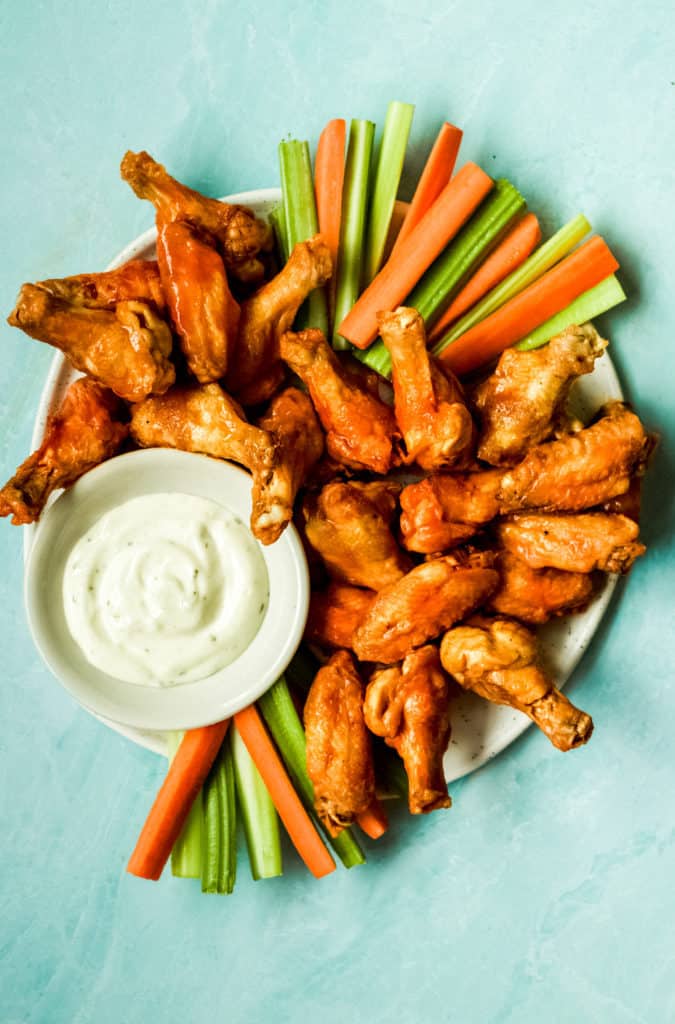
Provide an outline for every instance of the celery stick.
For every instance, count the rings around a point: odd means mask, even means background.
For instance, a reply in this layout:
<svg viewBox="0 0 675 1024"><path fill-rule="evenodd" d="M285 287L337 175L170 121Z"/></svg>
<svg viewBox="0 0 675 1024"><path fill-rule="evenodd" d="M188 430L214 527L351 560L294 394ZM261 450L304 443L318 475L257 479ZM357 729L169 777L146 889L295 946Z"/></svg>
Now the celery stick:
<svg viewBox="0 0 675 1024"><path fill-rule="evenodd" d="M531 255L524 263L509 275L461 318L433 348L434 354L439 355L449 344L503 305L530 284L541 276L575 247L585 236L591 230L591 226L583 215L577 215Z"/></svg>
<svg viewBox="0 0 675 1024"><path fill-rule="evenodd" d="M294 687L306 695L310 688L315 677L322 665L307 646L300 644L286 670L286 674Z"/></svg>
<svg viewBox="0 0 675 1024"><path fill-rule="evenodd" d="M526 206L525 200L515 187L506 179L500 179L495 182L494 188L462 230L424 275L406 301L406 305L414 307L424 319L427 329L431 329L458 292L471 277L492 249L499 243Z"/></svg>
<svg viewBox="0 0 675 1024"><path fill-rule="evenodd" d="M361 285L364 289L377 274L381 266L392 213L397 195L415 106L393 100L388 107L378 156L368 220L363 275Z"/></svg>
<svg viewBox="0 0 675 1024"><path fill-rule="evenodd" d="M382 785L388 794L407 800L408 796L408 781L403 762L395 750L386 745L383 740L375 740L373 748L374 754L376 777L378 785Z"/></svg>
<svg viewBox="0 0 675 1024"><path fill-rule="evenodd" d="M333 341L333 347L337 349L350 349L349 343L339 335L337 328L355 303L359 295L362 272L364 237L369 186L371 157L375 127L374 123L366 120L351 120L345 170L337 272Z"/></svg>
<svg viewBox="0 0 675 1024"><path fill-rule="evenodd" d="M563 310L546 321L515 346L518 350L525 351L536 349L544 345L552 338L570 326L585 323L602 314L626 299L626 294L615 275L611 275L597 285L583 293Z"/></svg>
<svg viewBox="0 0 675 1024"><path fill-rule="evenodd" d="M474 215L428 270L404 303L418 310L427 328L431 328L455 296L491 251L505 235L525 207L525 200L515 187L505 179L500 179ZM383 342L379 339L364 352L354 352L357 358L383 376L391 376L391 360Z"/></svg>
<svg viewBox="0 0 675 1024"><path fill-rule="evenodd" d="M285 680L283 676L258 700L258 706L261 711L285 763L292 781L304 804L310 812L314 813L314 793L312 784L306 769L306 744L304 730L296 711ZM344 864L348 868L365 862L365 857L358 843L349 829L344 829L336 839L325 834L331 845Z"/></svg>
<svg viewBox="0 0 675 1024"><path fill-rule="evenodd" d="M184 878L201 878L202 816L202 794L200 790L192 806L189 814L179 836L174 845L171 855L171 869L174 876ZM173 760L183 737L183 732L168 732L167 741L170 764Z"/></svg>
<svg viewBox="0 0 675 1024"><path fill-rule="evenodd" d="M307 240L318 233L318 222L309 147L306 141L289 140L279 143L279 154L285 225L286 243L289 254L296 243ZM317 328L328 334L328 320L326 296L324 290L320 288L311 293L299 316L300 320L308 326Z"/></svg>
<svg viewBox="0 0 675 1024"><path fill-rule="evenodd" d="M273 228L277 257L280 265L284 266L287 261L290 254L288 246L284 211L282 206L273 209L270 213L268 218Z"/></svg>
<svg viewBox="0 0 675 1024"><path fill-rule="evenodd" d="M231 743L234 766L236 792L243 823L252 875L255 880L265 879L282 875L282 857L278 819L275 807L257 768L235 727L231 725Z"/></svg>
<svg viewBox="0 0 675 1024"><path fill-rule="evenodd" d="M202 892L224 894L233 892L236 876L236 812L234 770L230 739L227 733L218 755L204 785L203 804Z"/></svg>

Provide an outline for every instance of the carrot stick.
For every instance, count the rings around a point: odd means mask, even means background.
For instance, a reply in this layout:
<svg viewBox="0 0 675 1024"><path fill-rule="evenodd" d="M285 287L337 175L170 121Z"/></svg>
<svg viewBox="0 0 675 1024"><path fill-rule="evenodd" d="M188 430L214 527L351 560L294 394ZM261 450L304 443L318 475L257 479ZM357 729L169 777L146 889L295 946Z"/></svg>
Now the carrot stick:
<svg viewBox="0 0 675 1024"><path fill-rule="evenodd" d="M403 223L410 207L409 203L396 199L391 218L383 256L383 263L386 263L390 256Z"/></svg>
<svg viewBox="0 0 675 1024"><path fill-rule="evenodd" d="M387 831L389 823L386 812L380 801L375 797L367 810L358 815L356 820L359 826L368 837L374 840L378 839Z"/></svg>
<svg viewBox="0 0 675 1024"><path fill-rule="evenodd" d="M468 219L493 186L493 180L474 163L467 163L447 185L433 204L358 300L339 326L338 333L360 349L367 348L378 334L377 313L384 310L392 310L400 305L431 264Z"/></svg>
<svg viewBox="0 0 675 1024"><path fill-rule="evenodd" d="M524 262L541 240L541 233L538 220L533 213L528 213L516 225L499 246L487 258L450 305L435 326L430 336L431 342L436 342L445 334L449 326L461 316L510 273Z"/></svg>
<svg viewBox="0 0 675 1024"><path fill-rule="evenodd" d="M563 309L582 293L593 287L612 274L620 266L603 239L597 235L593 237L491 315L443 349L443 340L433 349L444 364L457 374L464 374L476 369L494 358L504 350L525 337L538 326Z"/></svg>
<svg viewBox="0 0 675 1024"><path fill-rule="evenodd" d="M442 126L427 160L413 197L408 214L392 251L396 252L402 242L419 222L438 197L451 178L463 135L462 131L446 121Z"/></svg>
<svg viewBox="0 0 675 1024"><path fill-rule="evenodd" d="M346 123L344 119L333 119L327 123L318 140L315 160L314 175L315 190L319 229L331 253L334 269L337 262L339 242L345 162ZM329 293L331 316L334 306L334 300L336 273L332 277Z"/></svg>
<svg viewBox="0 0 675 1024"><path fill-rule="evenodd" d="M201 788L217 755L229 725L229 720L186 732L149 813L127 866L127 872L142 878L158 880L195 799Z"/></svg>
<svg viewBox="0 0 675 1024"><path fill-rule="evenodd" d="M319 878L335 870L335 864L293 787L283 764L268 734L256 708L252 705L234 715L236 727L267 788L280 817L299 854L313 875Z"/></svg>

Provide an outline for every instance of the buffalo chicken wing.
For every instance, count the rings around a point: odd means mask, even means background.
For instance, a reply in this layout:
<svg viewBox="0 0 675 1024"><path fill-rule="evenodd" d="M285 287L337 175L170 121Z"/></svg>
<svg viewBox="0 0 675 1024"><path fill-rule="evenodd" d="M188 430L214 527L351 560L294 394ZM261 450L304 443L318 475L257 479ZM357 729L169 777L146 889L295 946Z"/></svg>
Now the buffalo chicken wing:
<svg viewBox="0 0 675 1024"><path fill-rule="evenodd" d="M426 471L439 470L462 464L470 459L475 427L466 405L461 387L451 374L443 371L427 350L427 339L422 318L415 309L400 307L393 312L378 314L378 322L382 340L391 357L395 415L405 443L408 462L415 462Z"/></svg>
<svg viewBox="0 0 675 1024"><path fill-rule="evenodd" d="M597 569L614 573L626 573L636 559L647 550L638 540L639 526L634 520L623 515L597 512L576 515L520 514L498 522L496 532L501 545L535 570L549 567L574 573L589 573Z"/></svg>
<svg viewBox="0 0 675 1024"><path fill-rule="evenodd" d="M414 648L424 644L483 604L499 583L498 572L492 567L493 557L486 553L472 555L461 564L452 557L439 558L417 566L398 581L380 590L365 617L353 635L352 647L360 660L390 664L400 660Z"/></svg>
<svg viewBox="0 0 675 1024"><path fill-rule="evenodd" d="M384 738L386 743L397 751L403 761L409 784L409 811L415 815L451 806L443 770L443 757L450 738L448 681L442 669L437 648L428 644L407 655L402 664L375 672L367 687L364 708L366 723L371 731Z"/></svg>
<svg viewBox="0 0 675 1024"><path fill-rule="evenodd" d="M175 380L175 370L170 360L172 337L168 326L147 303L134 300L118 302L114 310L92 309L65 301L41 287L25 283L20 292L16 306L8 320L11 325L20 328L31 337L60 349L68 358L75 368L89 375L129 402L139 402L150 394L163 394Z"/></svg>
<svg viewBox="0 0 675 1024"><path fill-rule="evenodd" d="M337 580L377 590L401 578L412 567L409 558L399 547L389 527L376 506L362 491L349 483L334 482L325 486L318 495L308 495L303 505L306 537L311 546L320 554L331 576Z"/></svg>
<svg viewBox="0 0 675 1024"><path fill-rule="evenodd" d="M441 643L441 660L444 668L464 688L493 703L506 705L524 713L546 734L554 746L563 751L569 750L588 742L594 726L590 716L576 708L555 686L537 662L536 637L524 626L507 619L498 618L493 620L479 619L446 632Z"/></svg>
<svg viewBox="0 0 675 1024"><path fill-rule="evenodd" d="M596 360L603 352L607 344L590 324L580 327L574 326L555 337L545 346L533 351L519 351L511 347L503 353L495 370L475 391L473 397L481 419L481 429L478 456L492 465L512 464L521 460L529 448L545 440L558 429L565 429L565 407L572 384L581 375L592 372Z"/></svg>
<svg viewBox="0 0 675 1024"><path fill-rule="evenodd" d="M364 688L351 655L345 651L337 651L318 672L310 689L304 709L307 772L313 784L315 810L331 836L335 836L354 822L355 818L369 807L375 796L375 785L371 738L364 722L363 706Z"/></svg>
<svg viewBox="0 0 675 1024"><path fill-rule="evenodd" d="M14 476L0 491L0 516L14 515L12 521L16 525L34 522L39 516L49 496L55 489L69 486L87 471L116 454L128 434L122 402L109 390L92 380L81 378L70 385L60 406L48 421L42 444L17 470Z"/></svg>

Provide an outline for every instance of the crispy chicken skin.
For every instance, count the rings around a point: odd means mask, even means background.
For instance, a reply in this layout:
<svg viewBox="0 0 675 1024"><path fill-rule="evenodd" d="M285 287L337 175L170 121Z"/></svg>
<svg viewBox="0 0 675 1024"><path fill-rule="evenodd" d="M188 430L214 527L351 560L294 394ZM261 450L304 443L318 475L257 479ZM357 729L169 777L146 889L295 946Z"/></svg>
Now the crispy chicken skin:
<svg viewBox="0 0 675 1024"><path fill-rule="evenodd" d="M96 382L81 377L70 385L59 408L48 420L42 445L17 470L14 476L0 491L0 516L13 515L12 524L19 525L33 522L37 520L50 494L57 488L68 487L87 471L116 454L128 434L128 425L120 420L126 415L123 404L112 392Z"/></svg>
<svg viewBox="0 0 675 1024"><path fill-rule="evenodd" d="M509 706L526 714L548 737L554 746L563 751L569 750L588 742L594 726L590 716L576 708L557 688L537 664L537 647L535 635L521 624L502 618L491 620L477 618L468 624L457 627L446 633L441 643L441 660L444 668L464 689L471 690L488 701Z"/></svg>
<svg viewBox="0 0 675 1024"><path fill-rule="evenodd" d="M597 569L613 573L626 573L636 559L647 550L638 540L639 526L634 520L622 515L597 512L584 514L568 515L542 514L520 514L497 522L496 533L501 545L533 569L541 569L548 567L573 573L588 573Z"/></svg>
<svg viewBox="0 0 675 1024"><path fill-rule="evenodd" d="M209 241L189 224L177 221L160 225L157 244L158 260L162 286L189 370L200 383L214 382L224 376L236 341L240 317L240 308L230 292L224 264L220 255Z"/></svg>
<svg viewBox="0 0 675 1024"><path fill-rule="evenodd" d="M368 808L375 796L375 785L371 737L366 727L363 711L364 685L358 673L352 656L346 651L337 651L318 672L310 689L304 709L304 722L307 742L306 753L307 771L314 788L314 801L317 814L331 836L337 836L346 827L352 824L357 816Z"/></svg>
<svg viewBox="0 0 675 1024"><path fill-rule="evenodd" d="M407 453L406 462L416 462L423 470L432 471L460 465L471 455L474 439L474 425L460 385L452 375L443 371L427 349L427 339L423 321L416 309L400 307L393 312L384 312L377 315L381 338L391 357L396 420L404 439Z"/></svg>
<svg viewBox="0 0 675 1024"><path fill-rule="evenodd" d="M134 259L113 270L97 273L82 274L60 279L50 279L36 283L38 287L45 289L55 296L72 305L103 309L113 310L118 302L133 300L151 303L162 313L166 304L161 285L157 261Z"/></svg>
<svg viewBox="0 0 675 1024"><path fill-rule="evenodd" d="M288 332L281 337L281 357L287 364L306 384L323 427L327 434L326 441L327 452L332 458L348 467L360 470L367 469L382 475L386 474L392 462L393 452L393 440L397 433L394 417L388 406L359 383L355 375L345 371L320 330L310 329L295 334Z"/></svg>
<svg viewBox="0 0 675 1024"><path fill-rule="evenodd" d="M407 655L402 664L375 672L366 690L364 713L368 728L396 750L403 761L409 784L409 811L415 815L451 806L443 769L443 756L448 745L451 731L448 714L449 696L448 682L442 669L437 647L427 645Z"/></svg>
<svg viewBox="0 0 675 1024"><path fill-rule="evenodd" d="M309 612L305 633L305 639L329 648L351 648L355 631L367 614L377 595L371 591L340 583L331 583L326 589L312 591Z"/></svg>
<svg viewBox="0 0 675 1024"><path fill-rule="evenodd" d="M542 624L550 619L586 605L590 599L593 589L592 579L588 574L581 572L572 572L551 568L534 569L508 550L498 552L496 563L500 576L500 585L487 601L486 608L500 615L509 616L531 624Z"/></svg>
<svg viewBox="0 0 675 1024"><path fill-rule="evenodd" d="M324 436L309 397L297 388L288 387L273 398L264 415L257 420L257 426L271 435L275 445L278 463L276 473L278 485L284 487L284 503L289 509L293 507L298 490L302 487L310 471L322 455L324 448Z"/></svg>
<svg viewBox="0 0 675 1024"><path fill-rule="evenodd" d="M386 523L391 526L394 521L398 507L398 500L403 486L397 481L388 479L378 479L369 481L351 480L350 484L353 489L361 493L377 510Z"/></svg>
<svg viewBox="0 0 675 1024"><path fill-rule="evenodd" d="M411 563L408 557L399 547L387 523L376 507L363 492L349 483L333 482L325 486L320 493L307 495L303 504L306 537L311 546L320 554L331 576L336 580L377 590L398 580L410 570Z"/></svg>
<svg viewBox="0 0 675 1024"><path fill-rule="evenodd" d="M280 458L271 434L247 422L236 403L216 383L176 387L163 396L149 399L135 406L132 412L131 433L135 440L143 447L170 447L235 461L246 467L253 476L251 526L252 533L264 544L271 544L278 538L292 516L292 506L289 502L288 484L279 471Z"/></svg>
<svg viewBox="0 0 675 1024"><path fill-rule="evenodd" d="M604 407L602 416L592 425L572 435L531 448L521 463L502 476L498 497L502 512L538 508L562 511L579 511L609 500L628 491L633 476L642 473L653 443L636 415L623 402L612 402Z"/></svg>
<svg viewBox="0 0 675 1024"><path fill-rule="evenodd" d="M550 437L557 428L564 427L565 407L571 386L580 375L591 373L596 359L602 354L607 345L592 326L569 327L540 349L524 352L511 348L504 351L495 370L474 392L473 399L480 416L481 427L478 457L495 466L517 463L524 457L528 449Z"/></svg>
<svg viewBox="0 0 675 1024"><path fill-rule="evenodd" d="M391 664L402 659L414 648L422 645L435 637L478 607L482 605L499 583L498 573L492 566L493 556L487 552L470 555L462 565L451 557L439 558L417 566L398 581L380 590L370 609L353 635L352 646L359 660Z"/></svg>
<svg viewBox="0 0 675 1024"><path fill-rule="evenodd" d="M32 284L24 284L21 290L15 308L8 318L10 325L18 327L31 337L62 350L75 368L87 374L112 390L120 397L130 402L140 401L151 394L163 394L175 380L175 370L170 360L172 337L168 326L147 303L131 300L119 302L113 311L73 305Z"/></svg>
<svg viewBox="0 0 675 1024"><path fill-rule="evenodd" d="M128 151L121 162L121 176L131 187L138 198L149 200L154 204L158 217L162 222L185 221L213 236L220 244L227 268L241 281L256 281L262 278L264 271L263 263L257 258L259 251L271 248L271 234L269 226L258 220L250 210L240 206L227 204L205 196L181 184L169 175L163 166L157 162L146 152L133 153Z"/></svg>
<svg viewBox="0 0 675 1024"><path fill-rule="evenodd" d="M295 246L286 264L279 273L242 304L240 327L235 356L227 380L228 390L245 405L257 404L270 396L283 378L284 369L280 360L279 345L281 336L290 329L302 304L312 291L326 283L332 274L332 261L330 250L318 235Z"/></svg>
<svg viewBox="0 0 675 1024"><path fill-rule="evenodd" d="M500 512L497 499L502 473L496 469L482 472L434 475L404 488L400 497L402 511L400 525L404 546L409 550L425 554L443 551L463 543Z"/></svg>

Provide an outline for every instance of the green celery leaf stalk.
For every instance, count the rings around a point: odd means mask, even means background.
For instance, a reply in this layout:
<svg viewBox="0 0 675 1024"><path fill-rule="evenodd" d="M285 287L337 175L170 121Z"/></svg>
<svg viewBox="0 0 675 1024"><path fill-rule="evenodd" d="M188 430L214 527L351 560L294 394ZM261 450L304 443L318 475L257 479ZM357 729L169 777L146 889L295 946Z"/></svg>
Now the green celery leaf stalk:
<svg viewBox="0 0 675 1024"><path fill-rule="evenodd" d="M279 156L287 248L289 253L297 243L309 239L318 233L318 221L309 147L307 141L287 140L279 143ZM328 318L326 294L321 287L311 293L298 318L303 326L315 327L328 334Z"/></svg>
<svg viewBox="0 0 675 1024"><path fill-rule="evenodd" d="M284 266L287 261L290 254L288 246L284 211L282 205L273 209L269 215L269 220L272 226L274 235L276 254L280 266Z"/></svg>
<svg viewBox="0 0 675 1024"><path fill-rule="evenodd" d="M294 786L309 812L314 813L314 790L306 768L306 743L304 731L283 675L257 702L260 709L284 761ZM349 829L345 829L335 839L326 833L328 840L345 867L349 868L365 862L365 857L361 848Z"/></svg>
<svg viewBox="0 0 675 1024"><path fill-rule="evenodd" d="M171 855L171 868L173 876L184 878L201 878L202 818L202 794L201 789L192 806L179 836L174 845ZM167 732L167 743L170 764L173 760L183 738L183 732Z"/></svg>
<svg viewBox="0 0 675 1024"><path fill-rule="evenodd" d="M412 104L392 101L388 107L377 162L368 217L364 264L361 285L364 290L381 268L392 213L397 195L411 126L415 108Z"/></svg>
<svg viewBox="0 0 675 1024"><path fill-rule="evenodd" d="M526 202L516 188L505 179L499 179L491 192L457 236L431 266L408 297L405 304L418 310L428 329L432 328L447 306L524 211ZM370 348L356 355L360 360L383 376L391 376L391 360L383 342L379 338Z"/></svg>
<svg viewBox="0 0 675 1024"><path fill-rule="evenodd" d="M375 126L373 122L355 119L351 121L347 152L343 190L339 248L338 254L334 324L339 325L355 303L359 295L362 273L367 206L369 193L370 170ZM350 344L335 331L332 341L334 349L350 349Z"/></svg>
<svg viewBox="0 0 675 1024"><path fill-rule="evenodd" d="M482 321L540 277L571 251L585 236L591 229L591 225L583 215L577 215L546 242L539 247L524 263L509 275L462 317L434 347L433 351L437 356L452 342L478 323Z"/></svg>
<svg viewBox="0 0 675 1024"><path fill-rule="evenodd" d="M234 769L230 738L227 733L220 750L203 788L202 892L226 894L233 892L236 876L236 807Z"/></svg>
<svg viewBox="0 0 675 1024"><path fill-rule="evenodd" d="M277 812L260 774L236 728L232 724L230 728L235 777L236 793L243 823L252 875L255 880L266 879L282 875L282 855Z"/></svg>
<svg viewBox="0 0 675 1024"><path fill-rule="evenodd" d="M582 294L564 309L541 325L514 347L522 351L529 351L540 347L570 326L583 324L606 312L626 299L626 294L615 275L611 275L597 285Z"/></svg>

